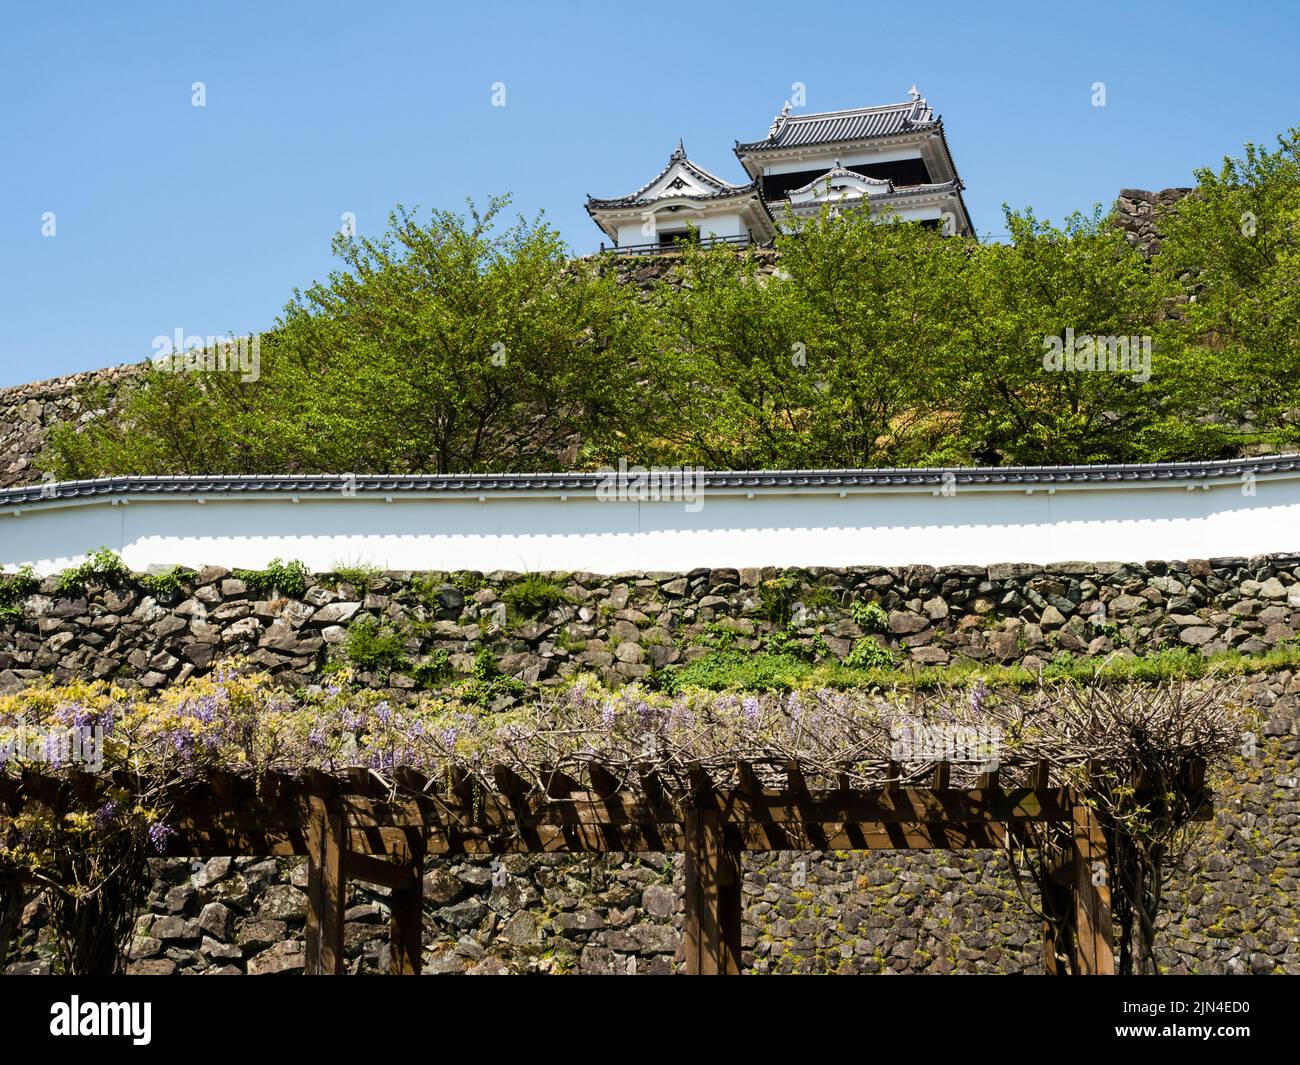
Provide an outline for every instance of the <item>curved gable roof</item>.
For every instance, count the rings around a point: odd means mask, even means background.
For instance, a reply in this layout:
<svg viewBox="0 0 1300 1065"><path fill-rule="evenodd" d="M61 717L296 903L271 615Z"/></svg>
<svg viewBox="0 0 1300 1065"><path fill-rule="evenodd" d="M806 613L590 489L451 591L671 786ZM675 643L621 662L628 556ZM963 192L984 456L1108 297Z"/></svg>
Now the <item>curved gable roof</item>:
<svg viewBox="0 0 1300 1065"><path fill-rule="evenodd" d="M680 140L667 164L656 176L635 192L622 197L603 199L588 196L587 208L613 208L630 206L655 199L660 199L669 194L648 198L647 194L676 170L704 187L705 192L684 191L671 194L681 198L702 200L724 198L753 190L757 185L753 182L742 184L733 184L702 168L688 158Z"/></svg>
<svg viewBox="0 0 1300 1065"><path fill-rule="evenodd" d="M779 117L766 138L753 142L736 142L735 150L739 154L889 136L932 128L940 124L923 100L803 115L786 115Z"/></svg>

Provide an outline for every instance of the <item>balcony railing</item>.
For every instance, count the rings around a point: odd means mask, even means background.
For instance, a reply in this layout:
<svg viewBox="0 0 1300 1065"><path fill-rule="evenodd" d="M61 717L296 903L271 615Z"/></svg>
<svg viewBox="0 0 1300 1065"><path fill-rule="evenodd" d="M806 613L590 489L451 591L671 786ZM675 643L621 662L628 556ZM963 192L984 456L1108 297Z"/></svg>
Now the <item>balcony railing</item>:
<svg viewBox="0 0 1300 1065"><path fill-rule="evenodd" d="M662 243L655 242L631 245L619 245L607 246L602 241L600 245L600 252L610 252L617 255L644 255L679 252L687 245L691 245L702 248L717 245L729 245L741 248L752 243L751 235L745 235L701 238L697 240L680 239Z"/></svg>

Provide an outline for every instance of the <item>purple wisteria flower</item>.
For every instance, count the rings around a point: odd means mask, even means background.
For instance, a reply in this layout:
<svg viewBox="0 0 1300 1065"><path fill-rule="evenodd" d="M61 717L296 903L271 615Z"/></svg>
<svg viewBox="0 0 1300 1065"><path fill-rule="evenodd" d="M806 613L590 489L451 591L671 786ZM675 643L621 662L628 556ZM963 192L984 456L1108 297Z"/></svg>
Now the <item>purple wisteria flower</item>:
<svg viewBox="0 0 1300 1065"><path fill-rule="evenodd" d="M59 707L55 714L56 719L64 724L79 728L89 725L94 717L93 712L88 708L76 702Z"/></svg>
<svg viewBox="0 0 1300 1065"><path fill-rule="evenodd" d="M742 713L744 718L747 722L754 723L761 717L761 704L757 698L751 696L744 699L742 705Z"/></svg>
<svg viewBox="0 0 1300 1065"><path fill-rule="evenodd" d="M218 698L214 695L206 695L199 698L193 716L203 724L210 724L215 718L218 708Z"/></svg>
<svg viewBox="0 0 1300 1065"><path fill-rule="evenodd" d="M168 840L176 834L175 830L162 822L155 822L148 830L149 840L155 851L160 854L165 853Z"/></svg>
<svg viewBox="0 0 1300 1065"><path fill-rule="evenodd" d="M107 828L111 823L116 815L119 804L114 800L110 800L102 805L95 811L94 816L96 827L102 830Z"/></svg>
<svg viewBox="0 0 1300 1065"><path fill-rule="evenodd" d="M601 715L602 727L608 731L614 728L616 717L616 710L612 701L607 700L603 706Z"/></svg>
<svg viewBox="0 0 1300 1065"><path fill-rule="evenodd" d="M973 712L977 713L982 712L987 694L987 688L983 678L977 680L970 693L970 705Z"/></svg>

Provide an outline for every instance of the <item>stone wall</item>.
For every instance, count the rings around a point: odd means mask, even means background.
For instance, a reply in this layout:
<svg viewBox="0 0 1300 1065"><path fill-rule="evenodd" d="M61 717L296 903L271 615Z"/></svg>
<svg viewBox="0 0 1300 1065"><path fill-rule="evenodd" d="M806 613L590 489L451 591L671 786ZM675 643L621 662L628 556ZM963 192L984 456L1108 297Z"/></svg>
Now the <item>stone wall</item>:
<svg viewBox="0 0 1300 1065"><path fill-rule="evenodd" d="M332 577L315 577L302 597L252 595L247 582L215 566L186 576L178 593L161 599L137 587L98 587L61 595L54 577L23 602L24 618L0 628L0 665L9 686L34 676L107 676L155 687L207 668L222 654L244 651L288 684L312 683L359 617L370 614L409 634L409 667L357 678L399 696L415 690L415 664L444 649L454 670L467 670L483 646L497 651L502 669L531 685L550 685L579 670L594 670L613 683L641 678L724 645L749 651L775 630L839 657L864 633L853 612L854 602L879 602L888 621L877 639L918 664L956 661L1043 663L1057 653L1128 655L1170 646L1261 651L1291 640L1300 622L1300 557L1165 562L787 572L719 570L620 577L572 576L556 582L570 600L523 618L504 603L515 576L376 574L367 589ZM992 853L752 854L746 861L745 964L757 972L1036 972L1041 967L1039 928L1003 857ZM668 972L680 969L681 860L652 854L574 858L510 856L499 862L440 859L426 873L427 972ZM1248 678L1242 696L1259 714L1260 752L1217 782L1218 815L1171 884L1164 965L1176 972L1300 972L1300 768L1300 675L1287 671ZM162 861L130 962L132 971L289 972L301 969L305 871L299 861L216 858L197 867ZM348 903L346 943L352 971L379 971L386 960L385 891L356 889ZM50 947L40 900L28 906L22 956L11 972L43 971Z"/></svg>
<svg viewBox="0 0 1300 1065"><path fill-rule="evenodd" d="M0 389L0 488L39 483L42 478L35 461L46 443L50 430L58 424L78 422L101 415L105 411L88 409L84 400L90 391L101 390L111 406L111 398L123 381L139 372L140 366L124 365Z"/></svg>
<svg viewBox="0 0 1300 1065"><path fill-rule="evenodd" d="M1134 189L1123 189L1114 206L1113 221L1124 233L1129 244L1139 250L1145 259L1150 260L1159 250L1163 234L1160 228L1161 217L1194 189L1186 187L1173 187L1156 192Z"/></svg>
<svg viewBox="0 0 1300 1065"><path fill-rule="evenodd" d="M894 652L895 661L935 666L965 660L1039 667L1060 653L1125 656L1175 647L1260 653L1292 640L1300 629L1300 555L1131 563L834 569L703 569L684 574L538 575L557 604L530 609L518 599L523 577L516 573L316 575L300 598L252 591L248 581L219 566L178 572L179 588L164 596L131 581L61 590L59 575L48 576L19 604L22 616L0 623L0 691L44 676L109 678L154 689L205 670L220 658L241 654L288 686L310 683L327 664L348 662L351 630L366 617L402 642L402 660L392 668L360 669L357 682L401 696L416 689L432 664L446 661L446 681L471 675L478 653L490 650L503 673L533 687L553 686L576 672L593 672L609 683L647 680L721 647L739 651L762 650L775 637L797 652L826 661L841 659L867 635ZM863 604L878 604L878 625L863 616Z"/></svg>

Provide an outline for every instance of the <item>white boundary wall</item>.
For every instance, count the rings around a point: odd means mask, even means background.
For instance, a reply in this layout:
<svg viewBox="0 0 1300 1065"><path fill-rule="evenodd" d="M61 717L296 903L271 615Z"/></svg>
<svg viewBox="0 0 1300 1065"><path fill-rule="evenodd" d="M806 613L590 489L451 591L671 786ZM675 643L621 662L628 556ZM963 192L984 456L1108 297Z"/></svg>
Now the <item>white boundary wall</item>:
<svg viewBox="0 0 1300 1065"><path fill-rule="evenodd" d="M1213 483L1062 485L1029 489L1004 486L958 487L950 496L925 488L705 490L701 503L600 501L591 490L450 495L313 493L247 496L135 495L36 503L0 509L0 563L9 568L25 563L46 574L77 563L91 550L107 545L136 570L176 564L262 567L275 557L301 560L314 572L357 563L392 569L630 572L683 571L698 567L933 565L1202 558L1300 552L1300 474L1287 473L1258 477L1248 491L1236 477Z"/></svg>

